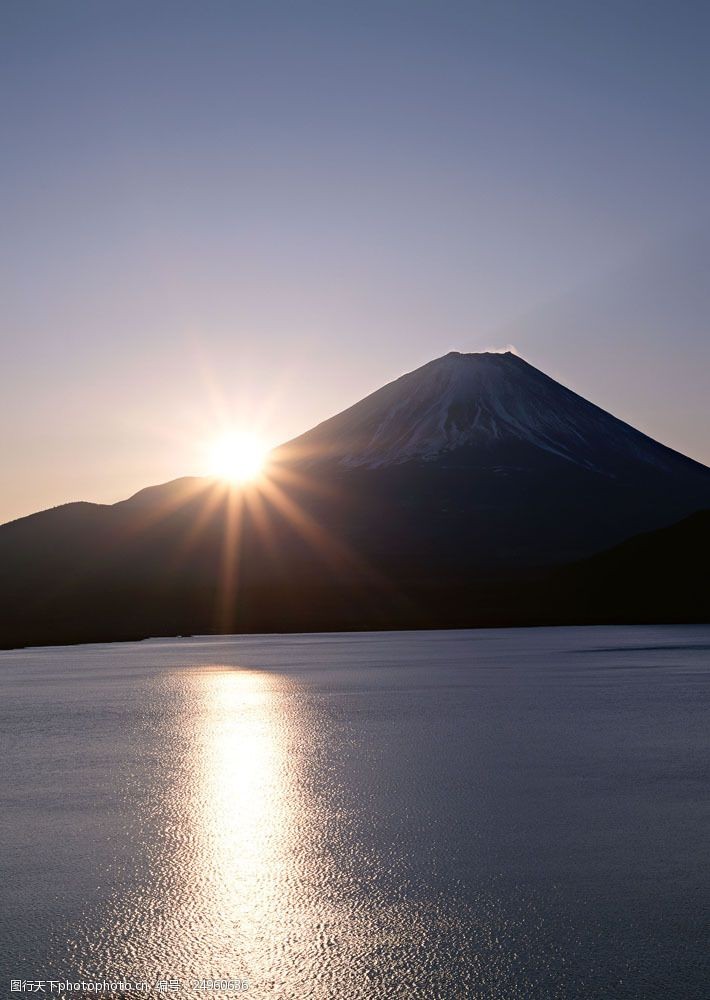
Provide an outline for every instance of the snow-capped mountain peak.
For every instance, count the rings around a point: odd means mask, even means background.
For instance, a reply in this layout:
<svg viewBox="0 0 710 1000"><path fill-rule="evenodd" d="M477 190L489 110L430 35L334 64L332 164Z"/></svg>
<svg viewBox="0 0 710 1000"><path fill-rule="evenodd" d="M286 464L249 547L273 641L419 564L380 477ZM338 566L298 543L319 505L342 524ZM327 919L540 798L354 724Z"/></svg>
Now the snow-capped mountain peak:
<svg viewBox="0 0 710 1000"><path fill-rule="evenodd" d="M530 454L545 452L587 469L613 475L628 460L671 471L678 461L689 467L697 464L647 437L539 371L511 351L503 353L466 353L452 352L398 378L279 449L279 456L306 466L326 463L346 468L381 468L416 461L468 459L475 453L493 467L513 446L519 451L523 445Z"/></svg>

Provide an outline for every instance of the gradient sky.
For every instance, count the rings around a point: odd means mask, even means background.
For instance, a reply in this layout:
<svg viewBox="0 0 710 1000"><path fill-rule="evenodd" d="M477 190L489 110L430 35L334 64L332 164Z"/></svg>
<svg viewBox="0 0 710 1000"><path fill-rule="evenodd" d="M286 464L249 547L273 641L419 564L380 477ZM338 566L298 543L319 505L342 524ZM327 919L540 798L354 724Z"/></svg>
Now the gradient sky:
<svg viewBox="0 0 710 1000"><path fill-rule="evenodd" d="M710 4L686 2L370 2L90 0L0 0L0 204L3 237L0 249L0 521L75 498L114 502L149 484L204 470L204 444L227 422L258 427L272 444L289 438L402 373L452 349L477 350L513 344L528 361L660 440L710 464L710 221Z"/></svg>

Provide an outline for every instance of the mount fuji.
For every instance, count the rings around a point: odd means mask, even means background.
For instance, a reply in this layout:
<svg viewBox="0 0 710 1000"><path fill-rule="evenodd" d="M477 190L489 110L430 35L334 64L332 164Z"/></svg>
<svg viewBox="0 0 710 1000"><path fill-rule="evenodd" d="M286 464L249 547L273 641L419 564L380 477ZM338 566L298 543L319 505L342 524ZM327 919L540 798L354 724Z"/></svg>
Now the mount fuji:
<svg viewBox="0 0 710 1000"><path fill-rule="evenodd" d="M300 470L306 478L328 483L332 491L349 498L350 523L341 527L356 545L377 559L377 551L397 550L415 573L444 559L466 577L561 562L585 556L639 532L653 530L709 504L710 469L657 442L569 390L511 352L464 354L452 352L390 383L274 452L274 463Z"/></svg>
<svg viewBox="0 0 710 1000"><path fill-rule="evenodd" d="M193 632L298 630L528 623L594 619L595 610L575 598L574 572L564 570L638 535L663 529L710 505L710 469L657 442L569 390L513 353L451 353L401 377L274 451L264 482L235 490L216 480L189 478L149 488L115 505L72 503L0 526L0 645L110 639ZM632 581L635 547L623 549L625 580ZM654 616L664 616L663 587L674 585L661 574ZM653 533L643 542L644 567L653 562ZM680 534L689 553L695 523ZM613 574L614 558L594 562ZM563 596L549 581L565 579ZM706 559L701 545L693 558Z"/></svg>
<svg viewBox="0 0 710 1000"><path fill-rule="evenodd" d="M455 351L395 380L339 414L323 422L276 453L299 460L305 467L331 462L345 468L380 468L411 462L441 460L495 466L496 458L504 458L507 449L521 447L544 452L599 474L615 477L629 464L669 473L706 475L705 467L663 446L569 390L510 351L462 354Z"/></svg>

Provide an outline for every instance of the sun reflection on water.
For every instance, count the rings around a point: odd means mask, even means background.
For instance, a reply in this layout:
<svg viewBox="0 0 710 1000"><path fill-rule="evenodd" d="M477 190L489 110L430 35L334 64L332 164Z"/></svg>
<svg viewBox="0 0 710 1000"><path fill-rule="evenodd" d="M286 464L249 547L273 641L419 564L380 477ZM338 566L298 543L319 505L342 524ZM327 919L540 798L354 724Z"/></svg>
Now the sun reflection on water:
<svg viewBox="0 0 710 1000"><path fill-rule="evenodd" d="M213 960L218 967L214 973L227 977L241 974L231 966L236 952L242 955L252 977L256 966L262 967L272 946L272 929L278 925L279 887L287 860L289 792L285 774L284 719L274 706L273 679L264 673L216 669L202 674L206 724L202 736L202 788L199 804L202 843L200 882L211 887L210 906L219 917L221 933L217 935Z"/></svg>
<svg viewBox="0 0 710 1000"><path fill-rule="evenodd" d="M283 950L285 900L293 877L294 855L288 851L296 825L297 767L290 761L287 743L290 716L274 675L222 666L202 666L196 670L180 671L160 684L144 707L145 715L135 735L138 785L129 773L122 795L127 802L125 838L134 848L112 876L116 888L102 897L101 907L73 931L63 949L66 957L65 977L101 978L107 969L133 980L179 980L185 990L201 979L247 981L263 995L284 995L273 971ZM240 990L220 990L220 995L240 995Z"/></svg>

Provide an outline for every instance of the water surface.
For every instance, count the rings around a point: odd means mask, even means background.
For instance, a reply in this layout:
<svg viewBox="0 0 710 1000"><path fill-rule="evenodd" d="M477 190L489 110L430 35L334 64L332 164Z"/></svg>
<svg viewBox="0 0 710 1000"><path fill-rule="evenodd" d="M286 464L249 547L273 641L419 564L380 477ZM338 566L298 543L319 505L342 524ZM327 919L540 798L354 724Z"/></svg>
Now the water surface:
<svg viewBox="0 0 710 1000"><path fill-rule="evenodd" d="M0 653L3 854L0 875L0 984L13 979L179 980L178 999L215 994L191 988L203 979L247 980L251 997L366 998L705 998L708 994L707 713L710 672L710 628L640 627L182 639Z"/></svg>

